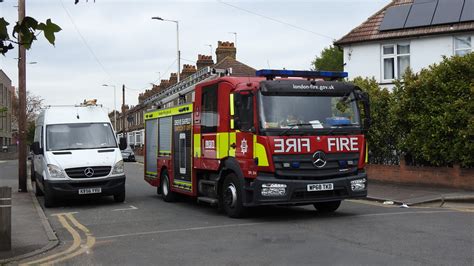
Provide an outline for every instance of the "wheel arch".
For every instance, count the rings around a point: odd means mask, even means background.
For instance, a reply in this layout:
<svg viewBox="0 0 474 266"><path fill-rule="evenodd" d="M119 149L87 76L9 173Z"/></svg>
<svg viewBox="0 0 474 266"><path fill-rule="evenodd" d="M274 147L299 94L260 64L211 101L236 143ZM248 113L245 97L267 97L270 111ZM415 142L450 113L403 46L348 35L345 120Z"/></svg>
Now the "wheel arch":
<svg viewBox="0 0 474 266"><path fill-rule="evenodd" d="M221 163L217 180L217 195L221 194L222 185L226 176L231 173L234 173L242 183L240 184L242 185L244 184L243 179L244 181L244 177L243 172L237 160L233 157L229 157L222 161L221 162Z"/></svg>

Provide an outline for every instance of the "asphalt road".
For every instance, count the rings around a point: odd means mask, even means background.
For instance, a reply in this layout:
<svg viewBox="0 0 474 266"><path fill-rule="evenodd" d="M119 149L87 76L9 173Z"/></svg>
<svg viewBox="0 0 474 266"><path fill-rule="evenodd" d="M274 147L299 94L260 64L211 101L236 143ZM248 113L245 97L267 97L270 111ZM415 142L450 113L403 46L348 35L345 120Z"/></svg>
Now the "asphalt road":
<svg viewBox="0 0 474 266"><path fill-rule="evenodd" d="M64 202L63 206L44 210L61 242L60 246L47 254L28 260L34 263L52 263L78 265L90 264L113 265L307 265L416 265L424 264L435 265L474 265L474 213L451 209L429 208L406 208L388 207L365 201L345 201L336 213L327 215L318 214L312 206L302 207L270 207L255 209L247 219L232 219L218 212L215 208L189 200L184 200L174 203L165 203L156 193L156 189L148 185L142 178L143 166L137 163L126 163L127 183L127 198L125 203L117 204L109 197Z"/></svg>

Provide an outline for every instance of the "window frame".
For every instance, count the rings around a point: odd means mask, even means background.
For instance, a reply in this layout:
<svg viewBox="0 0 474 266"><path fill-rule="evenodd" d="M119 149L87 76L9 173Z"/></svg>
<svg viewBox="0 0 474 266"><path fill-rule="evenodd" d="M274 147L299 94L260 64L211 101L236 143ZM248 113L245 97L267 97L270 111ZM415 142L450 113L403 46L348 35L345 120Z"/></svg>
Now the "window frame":
<svg viewBox="0 0 474 266"><path fill-rule="evenodd" d="M462 55L458 55L457 52L460 51L468 51L468 53L470 53L474 51L474 47L473 42L474 37L470 35L456 35L458 36L453 36L453 55L456 56L464 56ZM457 48L457 39L459 39L460 38L469 38L470 44L470 48Z"/></svg>
<svg viewBox="0 0 474 266"><path fill-rule="evenodd" d="M409 62L408 67L412 66L411 65L411 43L409 42L402 42L398 43L391 43L381 44L381 81L384 83L394 83L392 82L398 79L401 79L400 71L399 70L399 64L398 59L401 57L407 57L408 55ZM385 76L385 64L384 66L385 59L393 59L393 78L391 79L386 79ZM400 46L408 46L410 52L406 53L400 54L398 52L398 47ZM384 48L387 47L392 47L393 49L393 53L389 54L384 54Z"/></svg>
<svg viewBox="0 0 474 266"><path fill-rule="evenodd" d="M201 134L212 133L217 133L219 124L219 98L218 83L202 87L201 98ZM204 113L210 111L215 113L215 117L211 117ZM207 122L213 122L212 126L208 126ZM212 100L211 97L205 97L209 94L214 96ZM211 121L207 121L208 118ZM210 106L205 106L207 104ZM211 110L210 108L214 108Z"/></svg>

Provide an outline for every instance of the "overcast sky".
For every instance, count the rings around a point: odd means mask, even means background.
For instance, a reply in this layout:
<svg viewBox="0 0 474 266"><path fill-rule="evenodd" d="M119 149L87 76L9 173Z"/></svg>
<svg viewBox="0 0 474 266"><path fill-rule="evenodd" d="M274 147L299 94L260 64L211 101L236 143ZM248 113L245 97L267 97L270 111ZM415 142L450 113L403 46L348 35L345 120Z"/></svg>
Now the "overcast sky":
<svg viewBox="0 0 474 266"><path fill-rule="evenodd" d="M198 54L210 54L212 44L214 61L217 41L234 41L234 35L228 32L237 32L237 60L257 69L266 68L309 69L314 58L324 48L364 21L371 15L387 4L390 0L323 0L301 1L235 1L225 0L221 1L107 0L82 0L75 6L73 0L27 0L27 15L44 22L48 17L63 28L57 35L55 46L49 45L42 35L27 53L27 62L38 62L27 66L27 90L44 98L47 105L66 104L77 104L86 99L96 98L108 108L113 108L113 87L101 87L102 84L116 85L117 91L117 107L120 108L122 83L126 85L126 104L138 104L138 94L151 87L150 83L158 83L160 75L164 79L168 79L171 72L176 72L176 29L174 23L151 20L152 15L179 21L182 64L194 64ZM12 80L13 85L17 87L17 50L12 50L4 57L0 55L0 67ZM12 23L17 17L16 0L4 0L0 5L0 16Z"/></svg>

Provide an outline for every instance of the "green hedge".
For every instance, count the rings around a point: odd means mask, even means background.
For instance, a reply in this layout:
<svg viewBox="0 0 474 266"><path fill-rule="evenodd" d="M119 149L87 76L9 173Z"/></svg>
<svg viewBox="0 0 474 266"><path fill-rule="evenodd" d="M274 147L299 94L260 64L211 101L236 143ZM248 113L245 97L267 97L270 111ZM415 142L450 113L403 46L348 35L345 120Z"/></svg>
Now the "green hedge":
<svg viewBox="0 0 474 266"><path fill-rule="evenodd" d="M354 82L370 94L373 123L368 136L370 162L390 164L396 163L402 154L410 163L419 165L450 166L454 164L459 164L463 167L474 167L474 52L462 57L457 56L443 59L441 63L432 65L416 74L410 71L405 74L403 82L397 82L392 93L380 88L374 79L355 78Z"/></svg>

